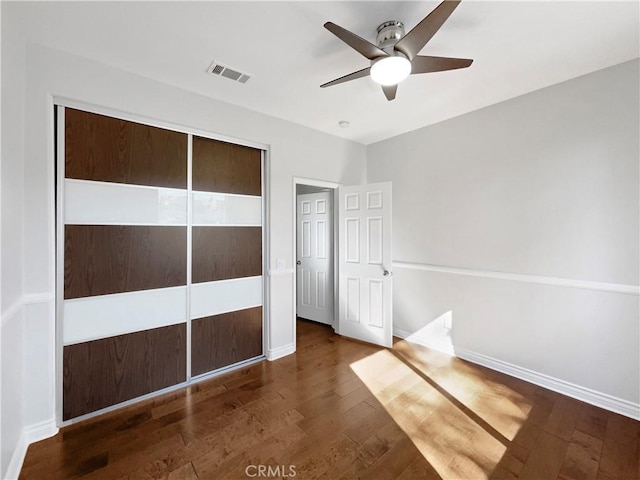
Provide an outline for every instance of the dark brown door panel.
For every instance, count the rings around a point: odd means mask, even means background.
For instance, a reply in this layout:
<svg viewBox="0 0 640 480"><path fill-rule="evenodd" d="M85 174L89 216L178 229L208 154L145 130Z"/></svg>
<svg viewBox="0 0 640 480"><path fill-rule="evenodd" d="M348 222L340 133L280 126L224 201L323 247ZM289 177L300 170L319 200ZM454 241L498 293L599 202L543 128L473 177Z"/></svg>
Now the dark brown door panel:
<svg viewBox="0 0 640 480"><path fill-rule="evenodd" d="M72 109L65 108L65 178L178 188L187 189L187 134Z"/></svg>
<svg viewBox="0 0 640 480"><path fill-rule="evenodd" d="M249 147L198 137L193 137L193 157L192 162L193 176L192 185L194 190L253 195L261 196L261 150Z"/></svg>
<svg viewBox="0 0 640 480"><path fill-rule="evenodd" d="M262 355L262 307L255 307L238 311L196 319L192 321L192 375L198 375L243 361L257 356Z"/></svg>
<svg viewBox="0 0 640 480"><path fill-rule="evenodd" d="M63 358L63 419L67 420L82 415L164 388L186 381L186 323L143 331L121 335L64 347Z"/></svg>
<svg viewBox="0 0 640 480"><path fill-rule="evenodd" d="M207 227L193 227L192 272L192 282L196 283L262 275L262 227Z"/></svg>
<svg viewBox="0 0 640 480"><path fill-rule="evenodd" d="M186 285L186 242L187 232L185 226L131 226L109 225L65 225L64 274L65 282L64 295L66 299L174 286Z"/></svg>

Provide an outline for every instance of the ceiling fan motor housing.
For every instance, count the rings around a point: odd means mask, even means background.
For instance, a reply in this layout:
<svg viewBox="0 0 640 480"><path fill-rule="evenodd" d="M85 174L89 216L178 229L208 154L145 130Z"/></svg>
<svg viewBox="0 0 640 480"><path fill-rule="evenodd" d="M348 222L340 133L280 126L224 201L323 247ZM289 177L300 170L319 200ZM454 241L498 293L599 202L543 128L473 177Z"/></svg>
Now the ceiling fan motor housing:
<svg viewBox="0 0 640 480"><path fill-rule="evenodd" d="M405 34L404 24L399 21L392 20L383 23L377 27L377 35L376 40L379 47L389 53L392 53L387 50L392 50L395 45Z"/></svg>

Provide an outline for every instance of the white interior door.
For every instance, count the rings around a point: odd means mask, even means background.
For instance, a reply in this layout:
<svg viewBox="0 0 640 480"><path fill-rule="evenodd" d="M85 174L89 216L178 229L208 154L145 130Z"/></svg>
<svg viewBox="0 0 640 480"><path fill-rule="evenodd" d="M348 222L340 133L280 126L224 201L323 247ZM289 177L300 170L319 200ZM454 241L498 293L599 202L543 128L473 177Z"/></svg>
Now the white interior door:
<svg viewBox="0 0 640 480"><path fill-rule="evenodd" d="M297 315L303 318L332 325L334 300L333 291L333 209L332 200L333 192L326 192L297 195Z"/></svg>
<svg viewBox="0 0 640 480"><path fill-rule="evenodd" d="M391 261L391 182L375 184L341 187L339 193L339 300L338 334L387 347L392 347L392 288Z"/></svg>

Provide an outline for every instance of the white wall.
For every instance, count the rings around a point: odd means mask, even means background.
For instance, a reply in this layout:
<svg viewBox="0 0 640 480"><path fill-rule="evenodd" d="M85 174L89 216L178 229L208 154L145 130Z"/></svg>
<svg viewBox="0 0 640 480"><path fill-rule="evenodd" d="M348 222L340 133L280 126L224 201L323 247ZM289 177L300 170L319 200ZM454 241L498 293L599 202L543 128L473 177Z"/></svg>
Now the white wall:
<svg viewBox="0 0 640 480"><path fill-rule="evenodd" d="M22 127L24 123L24 78L25 72L24 45L11 41L15 34L12 24L4 16L4 3L2 9L2 62L1 66L2 84L2 138L0 174L1 182L0 242L1 288L0 292L1 324L0 360L1 364L0 455L0 474L3 478L22 435L23 416L22 407L24 348L23 335L24 331L23 286L23 234L22 223L23 197L23 169L24 145ZM12 135L6 135L4 130L12 125L19 125ZM11 90L14 95L4 95Z"/></svg>
<svg viewBox="0 0 640 480"><path fill-rule="evenodd" d="M393 181L393 262L408 262L394 267L394 320L396 328L412 334L447 311L453 311L452 341L457 352L478 359L477 353L534 374L543 374L580 387L584 393L608 394L627 415L640 403L640 363L638 291L640 261L639 162L639 62L635 60L368 146L368 182ZM508 279L487 271L520 274Z"/></svg>
<svg viewBox="0 0 640 480"><path fill-rule="evenodd" d="M41 432L54 423L55 409L55 378L54 349L55 343L54 292L54 201L53 126L52 96L63 97L131 114L259 143L270 145L270 237L269 268L274 270L277 258L285 259L287 268L271 278L270 303L271 329L268 333L268 353L275 355L291 353L294 341L293 257L293 176L349 184L363 183L365 176L365 146L278 119L210 99L88 60L35 45L24 46L24 39L5 36L5 24L25 22L20 5L2 3L3 44L23 51L15 62L12 76L26 78L26 82L4 83L5 57L3 50L3 108L2 137L15 139L14 161L5 169L5 150L3 142L3 196L5 184L19 192L18 199L6 220L3 209L2 221L20 240L3 239L2 254L17 264L14 268L10 263L7 275L24 275L24 283L22 319L12 319L12 338L16 340L11 353L16 362L10 366L3 361L3 388L18 375L24 383L22 388L12 388L20 403L3 402L3 418L13 417L12 424L3 425L2 433L10 440L6 444L7 456L13 451L20 428L30 431L38 425ZM15 115L5 117L4 99L14 99L25 104L15 108ZM5 475L7 467L4 443L0 474ZM24 344L17 342L24 322ZM27 375L23 377L22 361L27 361ZM15 122L7 122L5 118L15 118ZM6 284L3 277L3 295Z"/></svg>

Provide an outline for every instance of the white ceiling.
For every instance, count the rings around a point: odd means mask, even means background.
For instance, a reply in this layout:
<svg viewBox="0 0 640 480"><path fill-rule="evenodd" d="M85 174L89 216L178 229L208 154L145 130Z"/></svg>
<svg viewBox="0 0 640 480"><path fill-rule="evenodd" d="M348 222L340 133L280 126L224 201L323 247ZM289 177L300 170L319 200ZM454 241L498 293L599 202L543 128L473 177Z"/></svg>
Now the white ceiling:
<svg viewBox="0 0 640 480"><path fill-rule="evenodd" d="M439 2L344 2L85 2L13 3L8 10L18 15L29 41L83 56L188 90L366 144L372 143L640 56L640 9L638 1L508 2L485 2L469 0L463 1L441 29L423 50L421 54L473 58L475 63L468 69L412 76L400 85L396 100L390 103L369 77L321 90L318 85L367 66L369 62L322 27L326 21L332 21L375 43L375 27L386 20L403 20L408 31ZM245 85L204 73L213 59L254 75ZM350 128L339 128L339 120L350 121Z"/></svg>

